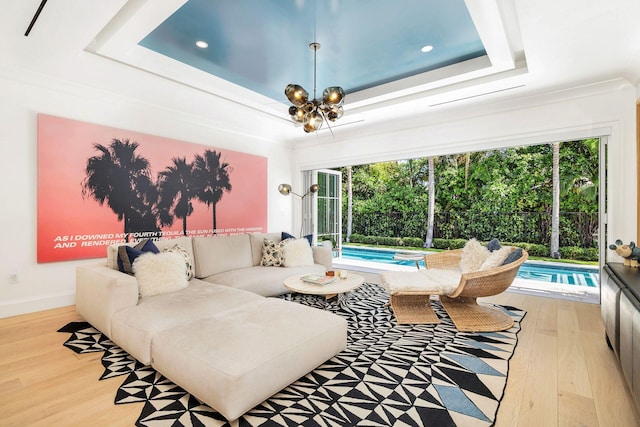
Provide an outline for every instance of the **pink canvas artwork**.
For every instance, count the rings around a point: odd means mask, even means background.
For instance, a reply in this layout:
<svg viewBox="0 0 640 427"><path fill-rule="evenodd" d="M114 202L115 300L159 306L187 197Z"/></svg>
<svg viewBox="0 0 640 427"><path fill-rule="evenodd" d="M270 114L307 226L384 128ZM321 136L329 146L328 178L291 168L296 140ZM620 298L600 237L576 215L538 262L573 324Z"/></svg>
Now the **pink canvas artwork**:
<svg viewBox="0 0 640 427"><path fill-rule="evenodd" d="M44 262L105 257L107 245L148 238L163 239L184 236L214 236L266 231L267 215L267 158L244 153L47 115L38 114L38 130L37 261Z"/></svg>

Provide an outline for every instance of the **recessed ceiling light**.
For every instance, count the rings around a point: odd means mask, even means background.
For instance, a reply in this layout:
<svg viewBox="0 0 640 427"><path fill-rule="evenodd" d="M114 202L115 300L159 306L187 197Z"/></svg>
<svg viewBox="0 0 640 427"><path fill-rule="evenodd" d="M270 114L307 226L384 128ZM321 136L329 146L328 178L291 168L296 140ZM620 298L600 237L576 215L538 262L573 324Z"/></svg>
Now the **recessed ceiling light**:
<svg viewBox="0 0 640 427"><path fill-rule="evenodd" d="M421 52L426 53L427 53L433 50L433 46L429 45L426 45L421 48Z"/></svg>
<svg viewBox="0 0 640 427"><path fill-rule="evenodd" d="M195 45L200 48L204 49L208 47L208 43L207 42L202 40L199 40L195 42Z"/></svg>

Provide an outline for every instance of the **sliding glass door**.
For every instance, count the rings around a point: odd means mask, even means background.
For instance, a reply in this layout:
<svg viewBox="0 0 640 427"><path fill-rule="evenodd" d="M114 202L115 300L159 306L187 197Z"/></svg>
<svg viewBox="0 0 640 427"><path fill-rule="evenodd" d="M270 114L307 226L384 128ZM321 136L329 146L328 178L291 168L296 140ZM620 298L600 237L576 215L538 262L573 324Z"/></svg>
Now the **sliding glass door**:
<svg viewBox="0 0 640 427"><path fill-rule="evenodd" d="M315 199L314 197L314 215L316 219L314 233L318 242L324 240L331 240L334 245L334 250L339 250L341 246L342 226L341 205L342 207L341 194L341 172L327 169L313 171L313 177L319 186L319 190Z"/></svg>

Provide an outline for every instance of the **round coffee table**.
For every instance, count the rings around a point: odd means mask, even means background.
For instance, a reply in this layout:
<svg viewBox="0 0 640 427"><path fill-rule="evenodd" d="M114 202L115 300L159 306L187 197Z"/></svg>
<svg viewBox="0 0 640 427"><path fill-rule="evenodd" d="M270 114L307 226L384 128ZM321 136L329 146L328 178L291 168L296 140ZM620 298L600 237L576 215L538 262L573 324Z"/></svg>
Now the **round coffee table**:
<svg viewBox="0 0 640 427"><path fill-rule="evenodd" d="M364 277L359 275L350 273L347 278L337 278L331 283L323 285L310 283L301 280L300 276L292 276L284 280L284 286L293 292L305 294L325 296L326 301L337 295L338 304L343 307L347 306L348 297L347 293L355 289L364 283Z"/></svg>

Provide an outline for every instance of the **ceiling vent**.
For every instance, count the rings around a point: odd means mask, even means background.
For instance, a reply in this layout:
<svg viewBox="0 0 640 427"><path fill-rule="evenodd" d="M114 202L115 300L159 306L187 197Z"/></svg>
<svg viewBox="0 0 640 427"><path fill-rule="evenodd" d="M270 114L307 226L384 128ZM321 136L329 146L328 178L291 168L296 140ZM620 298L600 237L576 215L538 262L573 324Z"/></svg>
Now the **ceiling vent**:
<svg viewBox="0 0 640 427"><path fill-rule="evenodd" d="M473 95L468 96L436 103L428 105L429 107L433 107L452 103L470 99L484 96L498 93L510 90L521 88L525 86L524 84L511 87L499 89L491 91Z"/></svg>

